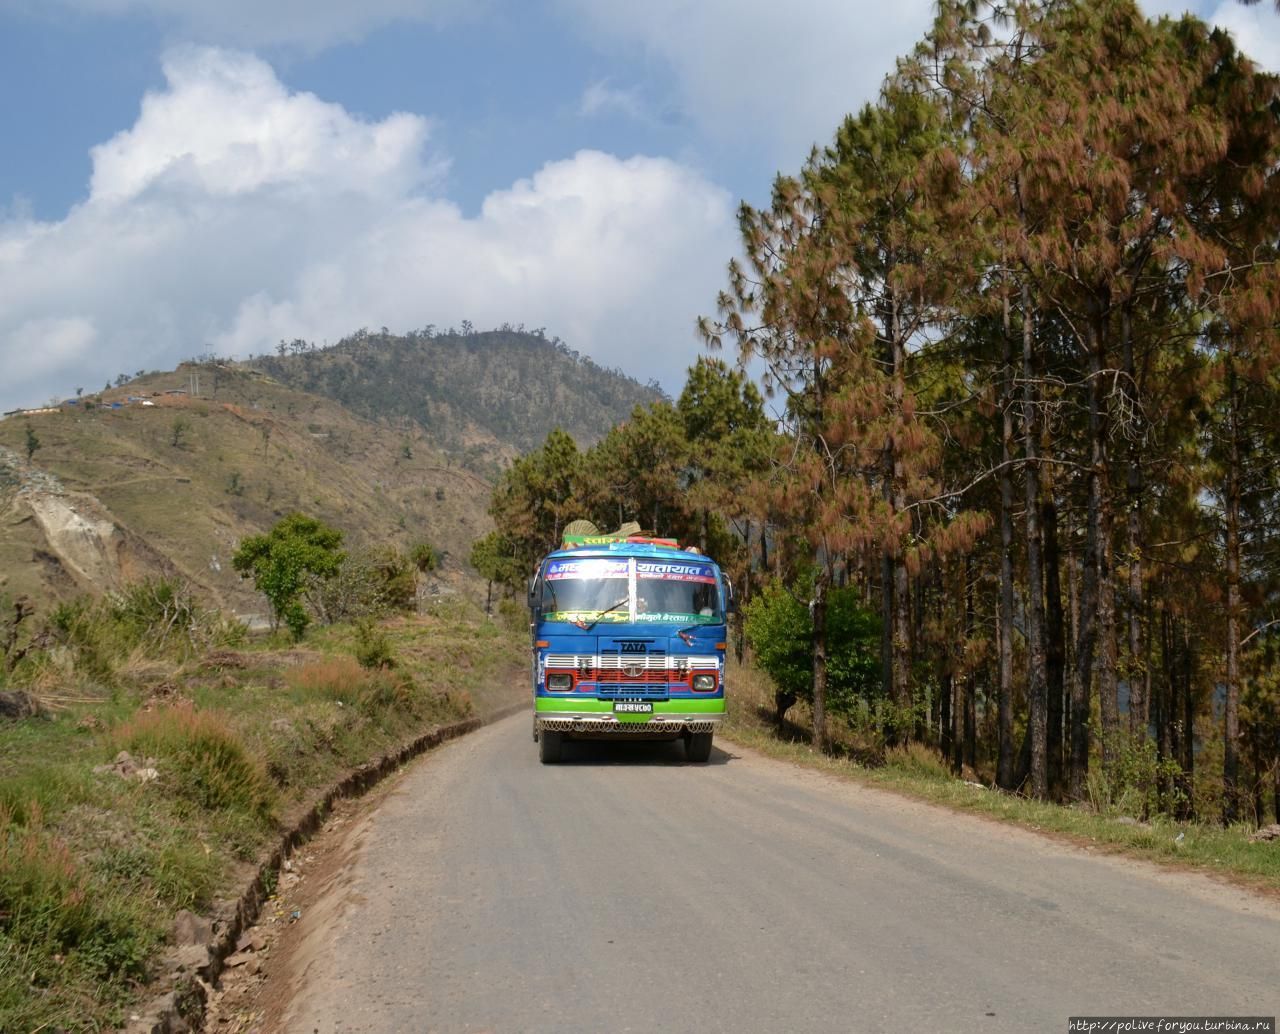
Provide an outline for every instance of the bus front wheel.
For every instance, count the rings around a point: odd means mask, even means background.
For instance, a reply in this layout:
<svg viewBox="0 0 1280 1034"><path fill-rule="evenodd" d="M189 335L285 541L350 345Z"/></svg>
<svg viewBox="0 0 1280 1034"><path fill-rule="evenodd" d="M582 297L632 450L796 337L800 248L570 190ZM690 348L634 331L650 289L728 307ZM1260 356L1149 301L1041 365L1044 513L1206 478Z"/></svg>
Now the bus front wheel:
<svg viewBox="0 0 1280 1034"><path fill-rule="evenodd" d="M538 739L539 747L539 756L541 764L552 764L561 761L563 738L563 733L542 729L539 733Z"/></svg>
<svg viewBox="0 0 1280 1034"><path fill-rule="evenodd" d="M686 734L685 743L685 752L687 761L691 762L704 763L710 759L713 737L713 732L693 733Z"/></svg>

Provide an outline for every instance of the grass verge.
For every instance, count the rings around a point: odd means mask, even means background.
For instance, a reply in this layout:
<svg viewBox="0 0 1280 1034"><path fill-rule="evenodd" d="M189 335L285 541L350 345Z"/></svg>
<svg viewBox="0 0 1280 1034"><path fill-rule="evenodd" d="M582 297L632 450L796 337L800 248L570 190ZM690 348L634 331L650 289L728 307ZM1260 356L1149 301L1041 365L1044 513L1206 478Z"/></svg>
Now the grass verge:
<svg viewBox="0 0 1280 1034"><path fill-rule="evenodd" d="M1224 828L1203 823L1180 823L1160 816L1144 823L1117 813L1101 813L1085 805L1067 806L1037 801L954 777L935 751L920 745L887 753L883 765L862 764L848 756L820 754L810 746L808 716L800 704L788 715L791 737L780 737L769 717L774 692L766 675L750 667L731 663L728 678L730 687L725 735L766 755L910 797L1051 835L1088 848L1144 859L1172 867L1202 871L1274 896L1280 896L1280 841L1250 843L1246 827ZM838 748L842 746L838 727L833 732Z"/></svg>
<svg viewBox="0 0 1280 1034"><path fill-rule="evenodd" d="M109 651L93 650L91 670L80 669L65 650L39 669L51 708L45 715L0 725L0 1032L55 1028L94 1031L118 1028L160 972L157 965L179 908L220 917L286 821L310 808L317 794L351 770L433 727L494 711L517 698L528 656L524 633L460 604L437 607L432 614L388 620L379 629L385 638L384 667L364 668L351 656L369 631L340 625L318 630L299 647L268 639L153 657L108 660Z"/></svg>

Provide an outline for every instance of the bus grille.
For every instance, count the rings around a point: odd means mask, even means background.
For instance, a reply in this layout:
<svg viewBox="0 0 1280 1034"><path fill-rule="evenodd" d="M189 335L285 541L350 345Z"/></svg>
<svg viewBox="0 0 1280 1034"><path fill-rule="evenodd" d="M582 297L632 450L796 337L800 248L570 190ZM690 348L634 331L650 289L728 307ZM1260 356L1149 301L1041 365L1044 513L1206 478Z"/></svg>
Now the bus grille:
<svg viewBox="0 0 1280 1034"><path fill-rule="evenodd" d="M596 686L596 697L604 699L668 700L669 696L668 686L664 683L659 685L602 683Z"/></svg>

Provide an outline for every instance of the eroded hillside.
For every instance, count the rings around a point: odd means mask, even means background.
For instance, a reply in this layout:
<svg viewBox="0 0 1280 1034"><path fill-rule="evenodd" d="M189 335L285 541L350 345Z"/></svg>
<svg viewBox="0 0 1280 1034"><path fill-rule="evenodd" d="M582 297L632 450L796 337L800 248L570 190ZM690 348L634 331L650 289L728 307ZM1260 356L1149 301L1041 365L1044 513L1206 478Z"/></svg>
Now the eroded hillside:
<svg viewBox="0 0 1280 1034"><path fill-rule="evenodd" d="M302 510L343 529L351 546L388 542L406 548L425 540L445 554L439 581L459 587L470 577L464 564L471 542L487 529L488 483L440 451L420 428L407 421L378 424L359 418L334 401L293 390L245 369L200 367L199 397L192 396L194 367L140 378L123 387L53 412L6 418L0 429L0 590L44 600L84 590L105 590L150 573L177 573L191 580L221 605L247 615L261 611L262 602L231 568L230 557L241 537L264 530L289 511ZM28 460L27 427L38 442Z"/></svg>

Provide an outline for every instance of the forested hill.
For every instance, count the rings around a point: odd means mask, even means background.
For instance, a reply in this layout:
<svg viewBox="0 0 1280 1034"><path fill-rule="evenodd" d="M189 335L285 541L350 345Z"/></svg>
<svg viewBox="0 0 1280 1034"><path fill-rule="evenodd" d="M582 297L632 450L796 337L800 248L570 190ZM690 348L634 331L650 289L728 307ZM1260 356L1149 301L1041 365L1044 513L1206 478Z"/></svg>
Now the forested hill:
<svg viewBox="0 0 1280 1034"><path fill-rule="evenodd" d="M427 431L438 444L454 452L477 444L467 440L468 425L521 452L537 447L552 429L560 426L584 446L595 442L638 403L651 403L663 396L656 384L647 386L615 370L606 369L541 333L508 328L480 333L465 327L463 332L436 332L431 328L401 336L361 331L327 348L316 348L303 341L282 342L275 355L253 359L252 365L290 387L333 398L368 419L409 418Z"/></svg>

